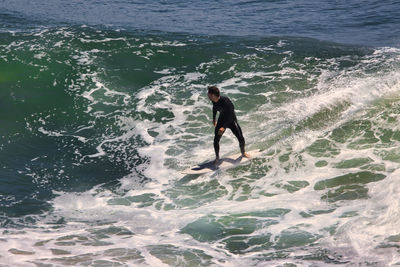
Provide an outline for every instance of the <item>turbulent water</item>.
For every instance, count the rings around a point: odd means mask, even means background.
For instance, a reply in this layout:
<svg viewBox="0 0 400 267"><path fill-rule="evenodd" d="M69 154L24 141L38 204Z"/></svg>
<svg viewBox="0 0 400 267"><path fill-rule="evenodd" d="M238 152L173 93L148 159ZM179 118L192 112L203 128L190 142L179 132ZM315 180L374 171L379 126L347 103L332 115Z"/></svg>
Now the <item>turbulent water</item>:
<svg viewBox="0 0 400 267"><path fill-rule="evenodd" d="M54 2L46 6L37 1L0 1L0 266L387 266L400 264L400 126L400 50L397 40L399 4L393 1L385 5L372 1L355 1L351 4L292 4L285 1L175 2L167 3L159 1L149 4L125 1ZM261 154L246 164L201 175L183 175L183 169L214 158L212 112L206 89L208 85L216 85L234 102L239 122L243 130L248 150L261 149ZM237 153L239 149L236 138L228 131L221 140L221 155ZM236 13L248 19L234 20ZM271 25L260 25L261 21L270 21ZM225 20L218 21L217 13Z"/></svg>

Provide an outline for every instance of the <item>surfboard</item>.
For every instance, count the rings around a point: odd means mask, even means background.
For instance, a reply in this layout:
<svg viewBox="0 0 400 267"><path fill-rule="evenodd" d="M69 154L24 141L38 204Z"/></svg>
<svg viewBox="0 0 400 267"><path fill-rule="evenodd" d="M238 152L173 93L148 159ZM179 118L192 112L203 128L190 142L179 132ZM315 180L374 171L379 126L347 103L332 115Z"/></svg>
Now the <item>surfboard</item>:
<svg viewBox="0 0 400 267"><path fill-rule="evenodd" d="M218 165L215 165L213 161L206 162L192 167L181 172L184 174L202 174L219 170L220 169L227 169L247 162L251 160L260 154L260 150L258 149L256 150L249 151L245 152L247 153L252 157L250 158L242 157L241 153L225 156L221 158Z"/></svg>

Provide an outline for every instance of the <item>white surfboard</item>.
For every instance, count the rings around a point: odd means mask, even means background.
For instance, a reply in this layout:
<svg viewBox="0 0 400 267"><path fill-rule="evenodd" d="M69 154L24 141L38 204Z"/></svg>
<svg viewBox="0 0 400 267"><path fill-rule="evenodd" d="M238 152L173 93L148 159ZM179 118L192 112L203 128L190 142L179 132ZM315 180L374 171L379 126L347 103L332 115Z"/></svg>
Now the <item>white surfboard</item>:
<svg viewBox="0 0 400 267"><path fill-rule="evenodd" d="M250 158L242 157L241 153L226 156L220 159L220 161L218 165L214 165L214 161L206 162L202 164L189 168L181 172L184 174L202 174L215 171L221 169L225 169L236 166L237 165L245 163L252 159L260 154L260 150L258 149L256 150L249 151L245 152L247 153L252 157Z"/></svg>

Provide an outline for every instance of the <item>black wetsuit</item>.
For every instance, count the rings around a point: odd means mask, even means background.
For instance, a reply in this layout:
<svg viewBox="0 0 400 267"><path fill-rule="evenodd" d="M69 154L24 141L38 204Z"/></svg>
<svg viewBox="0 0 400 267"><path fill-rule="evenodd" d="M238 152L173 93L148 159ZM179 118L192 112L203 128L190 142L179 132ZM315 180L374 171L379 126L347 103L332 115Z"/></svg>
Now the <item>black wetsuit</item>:
<svg viewBox="0 0 400 267"><path fill-rule="evenodd" d="M215 122L217 111L221 112L220 113L217 124L215 128L214 146L216 157L219 158L219 152L220 148L219 146L219 142L222 136L218 134L219 129L222 127L226 129L229 128L236 137L238 139L240 148L242 154L244 153L245 141L243 136L242 131L237 121L236 115L234 110L234 106L228 97L221 96L218 102L213 102L213 119Z"/></svg>

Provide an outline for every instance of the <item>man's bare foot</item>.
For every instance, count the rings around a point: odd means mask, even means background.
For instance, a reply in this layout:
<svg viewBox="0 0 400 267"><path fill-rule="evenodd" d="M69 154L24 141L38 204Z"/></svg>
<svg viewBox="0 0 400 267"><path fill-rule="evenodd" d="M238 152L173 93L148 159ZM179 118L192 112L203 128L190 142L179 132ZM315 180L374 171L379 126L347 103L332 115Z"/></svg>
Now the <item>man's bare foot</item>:
<svg viewBox="0 0 400 267"><path fill-rule="evenodd" d="M251 158L251 155L247 153L243 153L242 156L243 157L247 158Z"/></svg>
<svg viewBox="0 0 400 267"><path fill-rule="evenodd" d="M220 160L221 159L217 158L214 160L214 164L215 166L219 165Z"/></svg>

